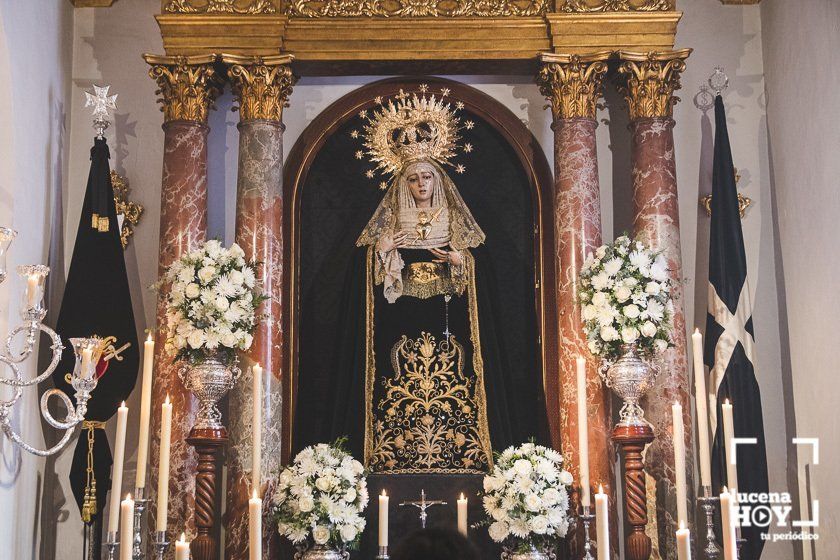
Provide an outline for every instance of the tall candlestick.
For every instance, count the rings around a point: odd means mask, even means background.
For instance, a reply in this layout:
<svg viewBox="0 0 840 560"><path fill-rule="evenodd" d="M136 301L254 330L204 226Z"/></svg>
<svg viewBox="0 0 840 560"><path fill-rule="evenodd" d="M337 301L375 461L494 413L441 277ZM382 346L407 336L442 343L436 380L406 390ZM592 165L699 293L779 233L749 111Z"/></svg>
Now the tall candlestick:
<svg viewBox="0 0 840 560"><path fill-rule="evenodd" d="M168 508L169 482L171 436L172 416L173 406L169 401L168 394L162 406L161 423L159 467L157 502L156 531L165 532L167 528Z"/></svg>
<svg viewBox="0 0 840 560"><path fill-rule="evenodd" d="M185 534L181 533L180 539L175 543L175 560L190 560L190 544L185 538Z"/></svg>
<svg viewBox="0 0 840 560"><path fill-rule="evenodd" d="M379 547L388 547L388 527L389 501L389 497L384 489L379 497Z"/></svg>
<svg viewBox="0 0 840 560"><path fill-rule="evenodd" d="M711 487L711 469L709 435L708 396L706 388L706 379L703 361L703 347L702 336L696 328L692 337L695 385L695 401L697 421L698 445L700 460L700 466L701 486L706 487Z"/></svg>
<svg viewBox="0 0 840 560"><path fill-rule="evenodd" d="M679 528L676 532L677 546L677 552L678 560L691 560L691 556L690 533L683 522L680 522Z"/></svg>
<svg viewBox="0 0 840 560"><path fill-rule="evenodd" d="M253 412L252 435L253 446L252 449L252 490L259 494L261 482L261 452L262 418L262 395L263 369L258 363L252 367L253 383Z"/></svg>
<svg viewBox="0 0 840 560"><path fill-rule="evenodd" d="M262 560L262 500L259 498L256 490L254 489L253 496L249 501L249 560Z"/></svg>
<svg viewBox="0 0 840 560"><path fill-rule="evenodd" d="M597 556L598 560L609 560L610 553L609 532L609 512L608 497L603 491L603 487L599 484L599 490L595 497L597 542Z"/></svg>
<svg viewBox="0 0 840 560"><path fill-rule="evenodd" d="M675 460L676 493L677 503L678 522L687 526L687 498L686 477L685 454L685 439L684 426L682 414L682 406L676 402L672 407L673 437L673 441Z"/></svg>
<svg viewBox="0 0 840 560"><path fill-rule="evenodd" d="M457 519L458 531L466 537L468 530L468 524L467 520L468 516L468 499L461 492L460 497L457 501Z"/></svg>
<svg viewBox="0 0 840 560"><path fill-rule="evenodd" d="M724 486L724 490L720 497L721 520L724 550L724 560L737 560L736 533L734 505L734 501L729 491Z"/></svg>
<svg viewBox="0 0 840 560"><path fill-rule="evenodd" d="M141 391L141 400L139 433L137 457L137 467L135 484L135 488L145 488L146 473L148 460L149 430L150 424L151 395L152 383L152 373L154 350L154 343L150 333L144 344L144 354L143 373Z"/></svg>
<svg viewBox="0 0 840 560"><path fill-rule="evenodd" d="M727 480L727 485L733 497L737 499L738 478L737 477L737 459L733 445L734 434L733 411L733 406L727 398L722 405L723 426Z"/></svg>
<svg viewBox="0 0 840 560"><path fill-rule="evenodd" d="M134 529L134 503L130 494L120 504L120 547L119 560L132 560Z"/></svg>
<svg viewBox="0 0 840 560"><path fill-rule="evenodd" d="M581 494L581 505L585 507L590 507L589 469L588 456L588 428L586 390L586 360L582 357L577 357L576 361L577 369L577 399L578 421L578 448Z"/></svg>
<svg viewBox="0 0 840 560"><path fill-rule="evenodd" d="M119 527L120 505L120 498L122 483L126 431L127 423L128 409L123 401L117 412L117 423L111 481L112 479L111 493L109 504L109 515L108 532L117 533ZM131 549L131 538L127 541L129 550Z"/></svg>

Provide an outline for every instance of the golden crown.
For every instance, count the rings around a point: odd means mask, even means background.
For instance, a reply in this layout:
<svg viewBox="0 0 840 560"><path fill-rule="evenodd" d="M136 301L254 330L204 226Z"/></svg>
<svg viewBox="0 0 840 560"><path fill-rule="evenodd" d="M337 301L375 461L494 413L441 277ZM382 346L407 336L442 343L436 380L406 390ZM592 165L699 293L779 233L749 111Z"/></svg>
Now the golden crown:
<svg viewBox="0 0 840 560"><path fill-rule="evenodd" d="M366 123L363 128L364 150L356 151L356 159L363 159L366 155L376 167L366 172L367 178L373 178L376 171L385 174L396 175L408 163L421 160L432 160L441 165L453 165L451 159L457 155L457 144L460 139L459 132L462 127L460 119L454 113L464 108L462 102L451 103L446 100L450 93L449 88L441 88L439 95L427 95L429 89L426 84L420 84L419 93L407 93L401 89L395 97L385 100L381 96L373 99L379 107L372 110L363 110L358 114ZM471 129L475 125L472 121L465 121L462 128ZM461 164L454 166L457 173L464 173L465 167ZM472 152L471 144L464 144L463 152ZM350 133L353 138L358 138L361 134L355 130ZM382 182L379 187L386 188L388 183Z"/></svg>

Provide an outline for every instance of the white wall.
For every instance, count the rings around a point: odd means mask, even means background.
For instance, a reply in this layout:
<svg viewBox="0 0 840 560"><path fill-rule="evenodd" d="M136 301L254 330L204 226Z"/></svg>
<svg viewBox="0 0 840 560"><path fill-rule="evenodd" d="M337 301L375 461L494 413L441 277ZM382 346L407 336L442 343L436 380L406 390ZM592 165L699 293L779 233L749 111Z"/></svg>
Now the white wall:
<svg viewBox="0 0 840 560"><path fill-rule="evenodd" d="M767 82L767 102L775 200L772 208L778 223L780 300L785 308L789 339L782 341L792 383L787 386L786 406L795 405L795 417L789 418L799 437L819 437L821 442L818 466L807 448L798 449L798 464L790 466L798 477L803 514L809 514L811 500L819 500L819 540L804 547L802 558L836 559L840 545L838 514L840 498L836 477L836 465L840 462L837 377L836 334L840 328L836 289L840 264L837 247L837 220L840 215L840 158L840 137L837 126L840 121L839 72L834 58L840 50L840 4L831 0L811 0L796 3L767 0L760 7L765 32L764 53Z"/></svg>
<svg viewBox="0 0 840 560"><path fill-rule="evenodd" d="M19 324L18 299L23 287L14 269L18 264L47 263L50 238L50 209L60 195L66 172L67 141L65 131L69 102L70 45L72 40L72 6L65 0L0 0L0 224L12 227L20 232L9 254L9 276L0 290L0 336L5 337L8 331ZM39 559L39 502L43 491L45 460L22 451L0 434L0 544L0 559ZM39 417L36 390L28 387L15 412L15 427L29 443L44 446ZM31 376L35 373L34 364L27 363L24 375Z"/></svg>

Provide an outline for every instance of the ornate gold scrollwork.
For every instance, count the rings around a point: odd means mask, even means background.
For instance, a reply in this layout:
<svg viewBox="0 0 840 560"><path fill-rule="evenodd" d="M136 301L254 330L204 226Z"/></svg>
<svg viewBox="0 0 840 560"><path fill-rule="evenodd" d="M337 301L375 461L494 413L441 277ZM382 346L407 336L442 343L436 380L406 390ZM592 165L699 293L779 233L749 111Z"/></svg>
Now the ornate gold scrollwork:
<svg viewBox="0 0 840 560"><path fill-rule="evenodd" d="M672 94L680 88L680 74L685 68L685 59L692 53L691 48L675 51L640 53L621 51L619 55L621 62L618 73L625 79L619 80L619 89L627 102L631 120L652 117L673 117L673 106L680 100Z"/></svg>
<svg viewBox="0 0 840 560"><path fill-rule="evenodd" d="M165 122L180 120L206 123L208 114L217 95L221 92L222 82L216 72L213 64L216 60L216 55L187 56L167 56L143 55L146 62L152 66L149 73L159 86L156 94L160 96L158 102L162 104Z"/></svg>
<svg viewBox="0 0 840 560"><path fill-rule="evenodd" d="M639 12L670 11L675 10L675 0L565 0L565 3L561 6L560 11L570 13L614 12L641 11Z"/></svg>
<svg viewBox="0 0 840 560"><path fill-rule="evenodd" d="M602 80L608 69L606 62L612 54L607 51L590 55L570 55L546 53L540 57L543 65L537 77L537 82L543 95L550 101L554 119L585 118L594 119L596 114L596 103L601 94Z"/></svg>
<svg viewBox="0 0 840 560"><path fill-rule="evenodd" d="M110 175L112 184L117 215L121 214L124 216L120 233L120 238L123 249L126 249L130 238L134 232L134 228L138 225L141 216L144 210L143 206L129 200L129 194L130 189L127 179L116 172L112 170Z"/></svg>
<svg viewBox="0 0 840 560"><path fill-rule="evenodd" d="M468 17L536 16L545 14L550 6L547 0L499 0L495 1L481 0L391 0L386 2L374 0L290 0L285 9L288 15L317 18L322 17L356 17L360 16L399 17Z"/></svg>
<svg viewBox="0 0 840 560"><path fill-rule="evenodd" d="M289 65L293 58L289 55L279 55L267 57L248 57L233 55L222 55L222 60L230 66L228 72L238 103L241 121L258 120L268 120L281 121L283 110L291 93L295 80Z"/></svg>
<svg viewBox="0 0 840 560"><path fill-rule="evenodd" d="M270 0L171 0L164 5L164 11L170 13L211 13L244 14L252 15L257 14L273 14L277 12L275 4Z"/></svg>
<svg viewBox="0 0 840 560"><path fill-rule="evenodd" d="M373 447L370 464L372 471L385 472L479 472L488 469L490 462L479 428L478 407L475 400L476 384L463 374L463 349L453 336L438 343L432 336L424 332L416 341L403 335L390 352L395 375L384 380L385 393L377 407Z"/></svg>

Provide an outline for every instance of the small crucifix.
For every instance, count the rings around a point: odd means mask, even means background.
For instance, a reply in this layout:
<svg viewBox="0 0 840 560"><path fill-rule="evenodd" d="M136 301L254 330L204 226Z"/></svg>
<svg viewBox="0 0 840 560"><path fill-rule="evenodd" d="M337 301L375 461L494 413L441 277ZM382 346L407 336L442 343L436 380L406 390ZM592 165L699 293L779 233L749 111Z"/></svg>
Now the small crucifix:
<svg viewBox="0 0 840 560"><path fill-rule="evenodd" d="M428 515L426 510L431 506L440 505L447 505L447 502L439 500L426 500L425 489L421 489L421 496L419 501L407 501L400 503L400 506L412 506L417 507L420 511L420 516L421 526L424 530L426 527L426 522Z"/></svg>

